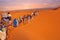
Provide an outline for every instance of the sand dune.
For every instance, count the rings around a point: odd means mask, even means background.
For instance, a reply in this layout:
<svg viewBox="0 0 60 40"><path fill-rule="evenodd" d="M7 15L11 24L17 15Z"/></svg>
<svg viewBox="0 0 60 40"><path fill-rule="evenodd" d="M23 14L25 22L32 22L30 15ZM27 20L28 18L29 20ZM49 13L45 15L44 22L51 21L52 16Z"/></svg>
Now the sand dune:
<svg viewBox="0 0 60 40"><path fill-rule="evenodd" d="M58 10L39 10L39 14L32 19L31 19L30 23L23 24L19 24L17 28L11 29L13 28L9 27L10 30L8 30L8 39L6 40L60 40L60 8L56 9ZM27 10L23 11L14 11L9 13L11 13L13 18L19 18L17 17L21 16L32 13L34 10Z"/></svg>

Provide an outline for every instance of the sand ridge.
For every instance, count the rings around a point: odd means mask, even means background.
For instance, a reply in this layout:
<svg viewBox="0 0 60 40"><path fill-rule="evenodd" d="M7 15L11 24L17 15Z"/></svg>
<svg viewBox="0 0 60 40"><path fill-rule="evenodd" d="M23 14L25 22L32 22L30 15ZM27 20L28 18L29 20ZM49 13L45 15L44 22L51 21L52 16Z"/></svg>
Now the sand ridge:
<svg viewBox="0 0 60 40"><path fill-rule="evenodd" d="M56 9L58 10L39 10L39 15L35 17L32 19L31 18L31 22L24 25L25 24L19 24L17 28L12 29L10 26L9 30L10 29L8 32L8 39L6 40L60 40L60 28L59 30L60 26L60 9ZM19 18L17 17L25 15L33 12L30 10L31 11L27 10L27 11L23 11L13 12L9 12L11 13L13 18Z"/></svg>

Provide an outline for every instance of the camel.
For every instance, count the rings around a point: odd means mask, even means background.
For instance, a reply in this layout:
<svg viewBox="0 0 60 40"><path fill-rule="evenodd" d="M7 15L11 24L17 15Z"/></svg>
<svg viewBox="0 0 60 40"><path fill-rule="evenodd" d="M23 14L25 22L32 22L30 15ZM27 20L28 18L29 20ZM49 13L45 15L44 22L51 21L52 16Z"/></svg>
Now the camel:
<svg viewBox="0 0 60 40"><path fill-rule="evenodd" d="M0 30L0 38L1 40L5 40L6 38L6 28L3 28L3 31Z"/></svg>

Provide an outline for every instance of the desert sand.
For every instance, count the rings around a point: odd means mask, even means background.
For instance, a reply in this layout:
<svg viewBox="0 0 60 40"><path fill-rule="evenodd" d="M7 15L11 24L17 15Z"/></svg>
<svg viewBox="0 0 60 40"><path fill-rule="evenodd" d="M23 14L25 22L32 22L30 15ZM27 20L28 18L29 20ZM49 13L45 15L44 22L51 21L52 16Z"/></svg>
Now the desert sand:
<svg viewBox="0 0 60 40"><path fill-rule="evenodd" d="M37 16L33 17L33 19L30 19L32 20L28 23L24 24L23 23L18 25L17 28L13 28L13 26L8 28L8 36L7 40L60 40L60 8L56 9L58 10L39 10L38 14L39 13ZM12 18L18 18L20 16L27 15L25 14L30 14L35 10L25 10L23 11L15 11L9 12L12 14Z"/></svg>

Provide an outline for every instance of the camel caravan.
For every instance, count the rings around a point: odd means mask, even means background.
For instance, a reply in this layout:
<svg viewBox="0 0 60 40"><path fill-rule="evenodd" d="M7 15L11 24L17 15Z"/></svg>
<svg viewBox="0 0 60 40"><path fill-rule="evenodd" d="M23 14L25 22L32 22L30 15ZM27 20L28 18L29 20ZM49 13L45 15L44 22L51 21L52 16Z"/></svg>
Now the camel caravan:
<svg viewBox="0 0 60 40"><path fill-rule="evenodd" d="M25 21L28 21L29 22L32 18L38 14L38 13L39 12L35 11L30 14L24 15L23 17L21 16L18 18L16 18L12 19L12 14L11 16L10 12L6 13L4 11L1 15L0 24L0 40L6 40L8 35L8 31L7 33L8 29L9 26L12 26L13 23L13 27L16 28L19 23L25 23Z"/></svg>

